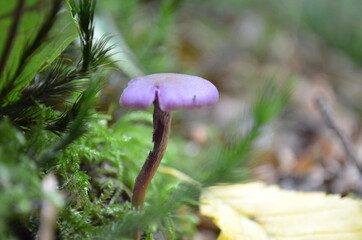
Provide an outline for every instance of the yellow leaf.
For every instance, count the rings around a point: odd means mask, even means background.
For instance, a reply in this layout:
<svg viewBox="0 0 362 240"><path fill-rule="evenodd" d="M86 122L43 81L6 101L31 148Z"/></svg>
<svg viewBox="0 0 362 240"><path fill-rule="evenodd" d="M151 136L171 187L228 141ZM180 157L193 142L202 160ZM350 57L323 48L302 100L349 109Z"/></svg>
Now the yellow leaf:
<svg viewBox="0 0 362 240"><path fill-rule="evenodd" d="M253 183L219 186L211 187L204 189L201 195L201 214L213 218L215 223L221 230L218 240L337 240L362 240L362 206L361 201L355 200L348 198L342 198L338 195L327 195L323 193L311 193L282 190L275 186L268 186L259 182Z"/></svg>

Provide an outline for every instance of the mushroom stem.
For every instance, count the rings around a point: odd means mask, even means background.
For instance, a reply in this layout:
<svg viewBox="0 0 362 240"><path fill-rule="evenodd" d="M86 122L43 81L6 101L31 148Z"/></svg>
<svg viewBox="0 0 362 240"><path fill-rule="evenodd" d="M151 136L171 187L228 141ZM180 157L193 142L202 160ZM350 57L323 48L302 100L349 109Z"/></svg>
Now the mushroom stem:
<svg viewBox="0 0 362 240"><path fill-rule="evenodd" d="M169 135L170 131L171 121L171 112L163 111L160 108L157 95L154 102L153 123L153 139L154 145L153 149L149 154L139 174L136 179L134 188L133 192L132 203L135 208L138 209L142 208L144 202L147 189L160 164L166 149Z"/></svg>

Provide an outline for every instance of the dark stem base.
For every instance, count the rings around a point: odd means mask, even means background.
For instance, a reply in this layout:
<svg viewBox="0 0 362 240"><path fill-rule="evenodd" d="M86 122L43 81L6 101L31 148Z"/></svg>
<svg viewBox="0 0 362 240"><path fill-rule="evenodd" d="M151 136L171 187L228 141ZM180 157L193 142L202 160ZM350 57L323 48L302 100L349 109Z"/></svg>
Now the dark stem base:
<svg viewBox="0 0 362 240"><path fill-rule="evenodd" d="M147 189L159 166L165 152L167 145L169 135L170 131L171 121L171 113L162 111L159 106L158 99L154 100L153 125L154 130L153 135L153 139L154 145L153 149L149 154L139 174L136 179L134 189L133 191L132 204L136 209L141 209L143 206L146 194Z"/></svg>

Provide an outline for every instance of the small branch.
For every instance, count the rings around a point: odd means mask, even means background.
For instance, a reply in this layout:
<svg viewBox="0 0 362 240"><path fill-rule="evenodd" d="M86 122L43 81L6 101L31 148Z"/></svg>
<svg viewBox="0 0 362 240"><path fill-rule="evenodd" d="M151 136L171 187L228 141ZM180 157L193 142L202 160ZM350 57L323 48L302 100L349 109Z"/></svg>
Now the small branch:
<svg viewBox="0 0 362 240"><path fill-rule="evenodd" d="M18 0L18 3L13 13L14 16L12 24L8 35L3 48L3 53L0 60L0 77L1 77L5 68L7 60L10 54L13 44L14 44L16 35L22 14L25 2L25 0Z"/></svg>
<svg viewBox="0 0 362 240"><path fill-rule="evenodd" d="M332 129L340 140L350 161L358 168L361 173L362 169L359 163L357 154L352 142L351 142L337 125L330 109L324 97L320 96L315 99L315 103L324 120L329 128Z"/></svg>
<svg viewBox="0 0 362 240"><path fill-rule="evenodd" d="M55 239L55 229L58 212L57 206L50 200L48 199L49 195L56 194L57 192L57 180L53 174L49 174L43 179L42 184L42 191L45 196L42 202L42 205L40 217L40 225L38 235L38 240L51 240Z"/></svg>

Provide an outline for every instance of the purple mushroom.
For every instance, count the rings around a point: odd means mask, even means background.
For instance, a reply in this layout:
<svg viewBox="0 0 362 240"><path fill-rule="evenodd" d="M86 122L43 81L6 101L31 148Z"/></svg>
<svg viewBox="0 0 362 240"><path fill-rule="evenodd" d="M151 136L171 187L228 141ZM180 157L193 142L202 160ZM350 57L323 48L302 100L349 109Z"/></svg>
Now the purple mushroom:
<svg viewBox="0 0 362 240"><path fill-rule="evenodd" d="M154 104L153 121L153 139L154 145L153 149L149 154L139 174L136 179L133 192L132 203L135 208L142 208L144 201L147 189L163 157L167 144L171 123L171 111L183 108L192 109L212 105L218 101L219 95L217 88L210 82L200 77L182 74L170 73L159 73L133 79L129 82L127 87L123 92L120 99L120 105L128 108L143 109L148 109L152 103Z"/></svg>

